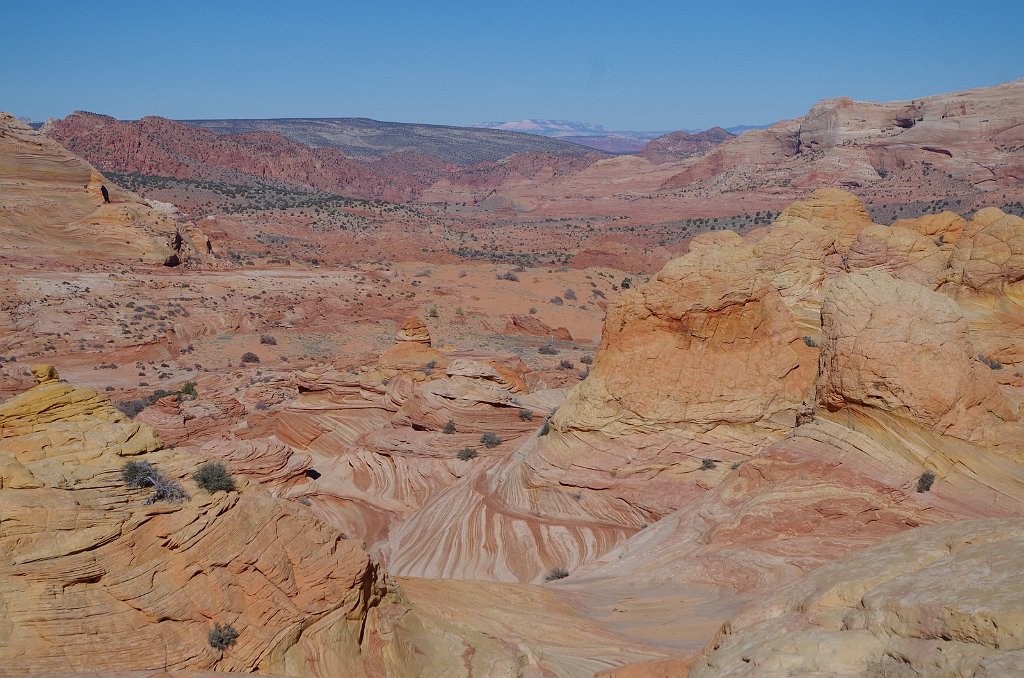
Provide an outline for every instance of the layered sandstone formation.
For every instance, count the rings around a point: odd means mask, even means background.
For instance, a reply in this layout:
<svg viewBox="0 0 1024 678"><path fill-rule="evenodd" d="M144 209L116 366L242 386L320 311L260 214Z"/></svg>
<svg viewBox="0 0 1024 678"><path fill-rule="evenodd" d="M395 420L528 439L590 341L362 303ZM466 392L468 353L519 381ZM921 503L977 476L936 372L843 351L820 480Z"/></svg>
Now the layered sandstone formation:
<svg viewBox="0 0 1024 678"><path fill-rule="evenodd" d="M208 493L189 478L199 460L165 450L149 426L129 421L101 395L60 382L53 367L34 368L38 385L0 406L0 545L0 674L178 670L261 671L267 673L364 675L368 666L363 650L374 642L364 634L370 610L386 593L382 576L361 548L296 506L283 504L242 480L237 491ZM180 481L189 496L180 502L143 502L150 491L125 488L119 473L127 460L146 461L170 479ZM239 632L237 643L224 650L213 649L206 639L213 622L229 624Z"/></svg>
<svg viewBox="0 0 1024 678"><path fill-rule="evenodd" d="M178 223L133 194L124 191L105 179L93 166L6 113L0 113L0 236L4 243L6 257L29 259L59 259L72 264L114 260L162 263L176 253L171 242L179 228ZM105 203L101 195L101 184L110 191L111 203Z"/></svg>

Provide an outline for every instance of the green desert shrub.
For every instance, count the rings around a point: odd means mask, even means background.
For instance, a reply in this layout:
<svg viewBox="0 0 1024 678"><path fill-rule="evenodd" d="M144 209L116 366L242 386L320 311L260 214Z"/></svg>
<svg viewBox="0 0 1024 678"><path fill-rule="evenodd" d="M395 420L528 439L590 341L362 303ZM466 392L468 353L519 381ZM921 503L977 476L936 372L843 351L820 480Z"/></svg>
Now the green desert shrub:
<svg viewBox="0 0 1024 678"><path fill-rule="evenodd" d="M451 435L456 433L456 426L454 420L449 419L444 427L442 431L444 434Z"/></svg>
<svg viewBox="0 0 1024 678"><path fill-rule="evenodd" d="M463 461L467 461L474 458L478 456L477 450L470 448L466 448L461 450L457 454L457 458Z"/></svg>
<svg viewBox="0 0 1024 678"><path fill-rule="evenodd" d="M918 478L917 485L917 492L921 493L928 492L931 488L935 480L935 474L930 470L925 472Z"/></svg>
<svg viewBox="0 0 1024 678"><path fill-rule="evenodd" d="M502 439L496 434L492 432L485 432L481 438L481 443L489 449L496 447L502 443Z"/></svg>
<svg viewBox="0 0 1024 678"><path fill-rule="evenodd" d="M202 464L193 474L192 478L200 487L210 493L221 491L229 492L236 489L234 481L229 470L222 462L215 461Z"/></svg>

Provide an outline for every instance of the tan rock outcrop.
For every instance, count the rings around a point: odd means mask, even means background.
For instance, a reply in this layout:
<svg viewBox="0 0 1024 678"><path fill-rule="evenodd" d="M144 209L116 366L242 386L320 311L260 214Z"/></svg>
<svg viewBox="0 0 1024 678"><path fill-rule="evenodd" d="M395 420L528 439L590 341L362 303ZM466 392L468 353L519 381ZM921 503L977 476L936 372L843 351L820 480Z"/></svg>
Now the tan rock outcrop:
<svg viewBox="0 0 1024 678"><path fill-rule="evenodd" d="M966 224L963 217L953 212L945 211L935 214L927 214L911 219L900 219L893 222L892 227L910 228L932 239L945 252L949 252L960 238Z"/></svg>
<svg viewBox="0 0 1024 678"><path fill-rule="evenodd" d="M421 369L431 363L437 364L443 361L443 355L431 346L431 339L428 327L423 320L417 317L410 317L402 325L397 333L395 342L379 359L380 368L390 375L394 375L401 371L416 370Z"/></svg>
<svg viewBox="0 0 1024 678"><path fill-rule="evenodd" d="M1020 521L989 519L926 527L906 532L819 569L736 615L710 644L688 675L695 677L787 675L889 675L1004 676L1024 673L1024 595L1017 583L1024 573L1019 555L1024 545L1024 527Z"/></svg>
<svg viewBox="0 0 1024 678"><path fill-rule="evenodd" d="M965 227L962 236L951 252L949 264L955 281L972 290L987 292L999 292L1006 286L1024 280L1024 218L1006 214L995 208L987 208L979 211Z"/></svg>
<svg viewBox="0 0 1024 678"><path fill-rule="evenodd" d="M707 431L721 425L739 424L776 430L784 428L813 382L816 354L803 344L792 315L773 286L755 270L758 263L748 247L706 247L669 263L647 286L629 291L609 310L600 347L589 377L573 390L551 424L558 430L602 430L613 433L641 430L654 431L675 425Z"/></svg>
<svg viewBox="0 0 1024 678"><path fill-rule="evenodd" d="M17 257L55 259L79 258L85 261L142 261L161 264L172 252L165 242L176 230L178 223L154 210L137 196L121 190L103 177L88 163L6 113L0 113L0 194L3 200L0 212L0 233L7 255ZM100 184L105 184L112 194L112 203L105 204L100 194Z"/></svg>
<svg viewBox="0 0 1024 678"><path fill-rule="evenodd" d="M915 230L895 225L891 227L871 225L860 232L850 248L846 262L849 269L879 268L900 279L912 281L934 289L944 281L946 276L946 256L933 239Z"/></svg>
<svg viewBox="0 0 1024 678"><path fill-rule="evenodd" d="M822 323L821 367L817 395L819 403L832 411L851 403L878 408L967 441L993 440L1000 424L1017 419L1017 413L1001 393L990 369L977 360L967 323L955 302L946 296L910 282L896 280L884 272L871 270L837 276L826 283L821 311Z"/></svg>

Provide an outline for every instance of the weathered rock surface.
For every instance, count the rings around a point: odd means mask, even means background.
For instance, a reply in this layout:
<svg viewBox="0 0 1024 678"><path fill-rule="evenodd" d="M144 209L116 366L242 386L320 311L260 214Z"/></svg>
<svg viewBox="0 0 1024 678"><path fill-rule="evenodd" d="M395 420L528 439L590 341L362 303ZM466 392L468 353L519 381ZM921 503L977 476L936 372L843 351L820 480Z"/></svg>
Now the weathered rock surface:
<svg viewBox="0 0 1024 678"><path fill-rule="evenodd" d="M674 426L710 431L721 425L742 425L774 431L783 430L813 383L817 355L804 345L791 313L769 280L757 273L755 257L749 248L707 247L669 263L646 287L629 291L616 306L609 309L601 344L589 378L574 390L552 423L557 430L602 430L618 433L634 430L654 431Z"/></svg>
<svg viewBox="0 0 1024 678"><path fill-rule="evenodd" d="M3 241L6 257L58 259L76 258L89 262L117 260L162 263L174 253L168 242L179 226L176 222L152 208L137 196L122 190L107 180L88 163L6 113L0 113L0 237ZM100 185L106 185L111 194L111 203L105 204L100 193Z"/></svg>
<svg viewBox="0 0 1024 678"><path fill-rule="evenodd" d="M824 407L834 410L850 402L895 413L964 440L991 442L998 437L998 428L1006 422L1018 420L1018 414L1001 392L990 368L978 361L965 319L953 299L914 283L899 282L881 270L834 276L826 285L821 311L822 320L821 373L818 384L818 399Z"/></svg>
<svg viewBox="0 0 1024 678"><path fill-rule="evenodd" d="M831 675L836 676L888 675L1005 676L1024 673L1024 594L1018 584L1023 573L1019 555L1024 543L1024 527L1020 520L978 520L926 527L906 532L819 569L738 614L722 630L690 672L691 676Z"/></svg>

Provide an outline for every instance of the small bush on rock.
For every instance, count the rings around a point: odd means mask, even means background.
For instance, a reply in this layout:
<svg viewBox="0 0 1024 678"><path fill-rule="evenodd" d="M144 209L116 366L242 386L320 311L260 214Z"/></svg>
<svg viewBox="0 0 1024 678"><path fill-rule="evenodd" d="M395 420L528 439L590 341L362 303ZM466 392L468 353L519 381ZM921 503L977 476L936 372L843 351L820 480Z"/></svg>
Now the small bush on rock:
<svg viewBox="0 0 1024 678"><path fill-rule="evenodd" d="M502 443L502 439L496 434L492 432L485 432L481 438L481 443L485 445L488 449L496 447Z"/></svg>
<svg viewBox="0 0 1024 678"><path fill-rule="evenodd" d="M467 461L474 458L478 456L477 450L470 448L465 448L457 453L457 458L463 461Z"/></svg>
<svg viewBox="0 0 1024 678"><path fill-rule="evenodd" d="M442 432L447 435L453 435L456 431L456 427L455 422L450 418L442 430Z"/></svg>
<svg viewBox="0 0 1024 678"><path fill-rule="evenodd" d="M222 651L236 644L239 634L231 625L227 624L222 625L220 622L216 622L213 628L208 632L208 641L211 647Z"/></svg>
<svg viewBox="0 0 1024 678"><path fill-rule="evenodd" d="M159 501L176 502L186 500L188 496L183 487L176 481L166 478L148 462L129 461L122 468L121 475L122 479L129 488L136 489L147 487L153 488L154 492L143 502L148 505Z"/></svg>
<svg viewBox="0 0 1024 678"><path fill-rule="evenodd" d="M557 568L550 571L545 577L545 581L549 582L557 580L568 577L569 573L566 569L562 568Z"/></svg>
<svg viewBox="0 0 1024 678"><path fill-rule="evenodd" d="M928 492L931 488L935 479L935 474L931 471L926 471L918 478L917 485L917 492L921 493Z"/></svg>
<svg viewBox="0 0 1024 678"><path fill-rule="evenodd" d="M222 462L208 462L199 467L197 471L193 473L193 480L203 489L210 493L221 491L229 492L235 490L235 484L228 468Z"/></svg>

